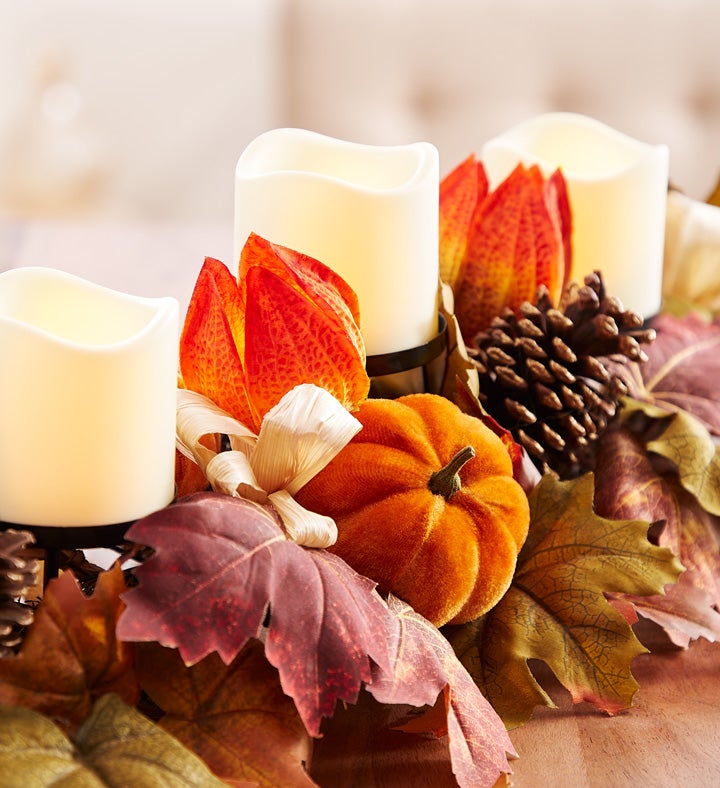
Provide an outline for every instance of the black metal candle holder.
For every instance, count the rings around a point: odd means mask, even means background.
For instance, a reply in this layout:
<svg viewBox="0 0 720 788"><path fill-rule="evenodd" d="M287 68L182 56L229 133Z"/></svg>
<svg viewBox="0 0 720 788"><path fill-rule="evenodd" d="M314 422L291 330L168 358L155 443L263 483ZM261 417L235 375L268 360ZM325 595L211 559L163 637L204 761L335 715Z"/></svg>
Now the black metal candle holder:
<svg viewBox="0 0 720 788"><path fill-rule="evenodd" d="M133 522L93 526L41 526L20 524L0 521L0 530L12 530L30 532L35 538L35 543L26 548L38 553L38 557L43 561L43 587L51 580L58 575L62 562L62 552L96 548L114 548L123 543L125 535Z"/></svg>
<svg viewBox="0 0 720 788"><path fill-rule="evenodd" d="M443 381L447 358L447 322L443 314L438 313L438 334L428 342L420 346L400 351L369 356L366 359L366 370L371 380L370 395L374 397L398 396L409 391L402 391L408 384L408 374L415 370L417 382L424 392L439 393Z"/></svg>

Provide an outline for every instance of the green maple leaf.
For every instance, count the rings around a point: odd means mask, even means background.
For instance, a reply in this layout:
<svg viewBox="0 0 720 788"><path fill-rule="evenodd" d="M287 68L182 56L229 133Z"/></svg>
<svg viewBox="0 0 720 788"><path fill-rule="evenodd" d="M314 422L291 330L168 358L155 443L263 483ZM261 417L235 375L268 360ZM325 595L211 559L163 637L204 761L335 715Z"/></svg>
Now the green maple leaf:
<svg viewBox="0 0 720 788"><path fill-rule="evenodd" d="M640 520L611 520L599 517L593 510L594 477L590 474L572 481L559 482L546 475L530 495L531 521L529 536L519 556L513 583L499 604L482 619L464 627L448 628L447 635L466 667L509 728L526 722L536 705L555 706L534 677L528 663L529 658L544 661L570 693L574 702L588 701L610 714L629 706L638 687L629 667L634 657L645 651L625 619L606 599L604 593L629 593L641 596L662 593L664 585L675 581L683 568L670 550L651 545L647 538L648 522Z"/></svg>
<svg viewBox="0 0 720 788"><path fill-rule="evenodd" d="M113 694L106 694L96 702L91 714L79 730L73 741L49 718L37 712L22 707L0 706L0 770L5 788L60 785L70 788L122 788L127 785L136 788L176 788L201 785L208 788L226 785L210 772L203 762L170 735Z"/></svg>

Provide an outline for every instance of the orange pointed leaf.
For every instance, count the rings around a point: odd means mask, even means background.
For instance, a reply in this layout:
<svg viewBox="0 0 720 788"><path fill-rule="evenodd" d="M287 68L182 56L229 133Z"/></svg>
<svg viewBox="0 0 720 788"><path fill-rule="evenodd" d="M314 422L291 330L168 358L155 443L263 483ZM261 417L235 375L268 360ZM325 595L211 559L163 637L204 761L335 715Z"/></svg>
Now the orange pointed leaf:
<svg viewBox="0 0 720 788"><path fill-rule="evenodd" d="M339 325L345 329L362 352L363 343L359 329L360 319L359 305L357 295L342 277L321 262L309 256L270 242L255 234L251 234L242 251L240 260L239 283L241 298L245 299L244 281L253 265L275 271L277 275L285 279L300 291L305 292L318 304L322 306L330 319L336 318Z"/></svg>
<svg viewBox="0 0 720 788"><path fill-rule="evenodd" d="M181 339L180 362L182 385L207 397L251 430L258 432L264 415L290 390L303 383L315 384L328 390L351 411L369 394L369 380L365 368L364 344L359 327L358 297L344 280L319 261L251 234L242 251L237 282L220 261L207 258L199 276L187 314Z"/></svg>
<svg viewBox="0 0 720 788"><path fill-rule="evenodd" d="M550 177L546 182L545 189L546 202L549 214L558 234L561 254L557 256L556 263L550 267L546 280L542 274L538 276L539 283L546 285L554 302L558 303L569 278L572 264L572 211L566 182L559 168Z"/></svg>
<svg viewBox="0 0 720 788"><path fill-rule="evenodd" d="M522 168L518 167L487 199L476 216L471 231L463 273L463 277L456 295L456 313L465 337L471 341L477 332L487 327L492 319L514 298L515 266L519 249L527 245L524 237L529 231L526 204L530 190L528 181Z"/></svg>
<svg viewBox="0 0 720 788"><path fill-rule="evenodd" d="M337 316L318 309L311 297L271 270L257 266L249 270L246 279L247 295L246 372L248 385L253 393L253 400L262 414L273 407L289 389L303 383L312 383L329 391L349 410L355 410L360 402L367 397L369 381L364 365L364 359L353 339L338 323Z"/></svg>
<svg viewBox="0 0 720 788"><path fill-rule="evenodd" d="M483 166L472 154L443 179L440 185L439 233L440 247L440 278L453 288L460 274L462 264L467 248L469 230L477 207L487 197L488 187L487 177Z"/></svg>
<svg viewBox="0 0 720 788"><path fill-rule="evenodd" d="M570 211L564 179L558 170L549 180L544 178L538 167L518 166L496 189L477 205L468 233L467 244L454 287L457 318L464 336L471 341L478 332L487 328L494 317L498 316L505 307L516 309L525 301L534 301L539 285L547 286L554 301L558 299L568 274L570 261ZM441 236L441 259L447 255L457 266L458 241L454 238Z"/></svg>
<svg viewBox="0 0 720 788"><path fill-rule="evenodd" d="M247 395L241 358L244 316L236 284L228 269L217 260L206 258L195 286L186 316L180 343L180 369L184 387L204 394L245 425L256 425L257 419Z"/></svg>

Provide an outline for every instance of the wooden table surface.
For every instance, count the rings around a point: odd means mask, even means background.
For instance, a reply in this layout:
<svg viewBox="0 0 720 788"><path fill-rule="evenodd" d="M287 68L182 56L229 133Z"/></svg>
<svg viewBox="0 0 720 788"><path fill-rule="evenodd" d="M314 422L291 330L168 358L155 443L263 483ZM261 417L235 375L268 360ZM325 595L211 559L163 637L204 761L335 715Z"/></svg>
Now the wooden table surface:
<svg viewBox="0 0 720 788"><path fill-rule="evenodd" d="M558 709L538 709L530 721L509 734L520 757L512 762L510 784L523 788L669 788L690 786L706 788L720 787L720 644L699 640L683 651L670 646L661 632L650 624L642 631L643 642L654 650L635 659L632 670L640 686L631 709L611 717L584 703L573 706L566 692L547 671L537 671ZM319 785L329 788L370 788L443 788L456 785L449 766L446 741L415 737L383 727L388 721L388 710L364 693L358 706L339 710L327 724L325 737L316 743L312 773Z"/></svg>
<svg viewBox="0 0 720 788"><path fill-rule="evenodd" d="M629 786L660 788L720 786L720 644L699 640L684 651L670 647L658 629L646 626L641 635L653 652L636 658L632 670L640 685L633 709L610 718L584 703L573 707L564 691L549 674L542 676L558 710L538 710L528 723L510 734L520 758L512 762L512 784L522 788L622 788ZM171 295L178 298L183 313L205 256L213 256L231 265L232 227L139 226L0 222L0 271L18 266L41 265L58 268L127 293L150 296ZM455 784L447 760L447 741L420 738L387 729L393 711L374 702L365 691L358 706L338 709L315 748L311 775L323 788L407 788L451 786Z"/></svg>

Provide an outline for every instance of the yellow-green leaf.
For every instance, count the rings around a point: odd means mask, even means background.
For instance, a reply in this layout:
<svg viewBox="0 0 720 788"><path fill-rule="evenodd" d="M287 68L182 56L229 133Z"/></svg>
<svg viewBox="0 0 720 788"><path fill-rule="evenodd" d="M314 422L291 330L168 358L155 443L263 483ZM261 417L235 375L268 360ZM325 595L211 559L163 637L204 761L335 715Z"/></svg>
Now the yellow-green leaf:
<svg viewBox="0 0 720 788"><path fill-rule="evenodd" d="M24 788L56 785L65 788L123 788L130 786L141 788L186 788L200 785L204 788L221 788L224 784L209 771L203 762L165 731L114 695L109 693L99 699L72 743L48 717L21 707L0 706L0 771L4 788Z"/></svg>
<svg viewBox="0 0 720 788"><path fill-rule="evenodd" d="M76 788L80 786L102 786L101 782L88 773L81 763L74 761L74 748L71 742L60 729L48 717L25 708L2 705L0 709L0 771L4 776L6 788L25 788L29 785L51 786L56 779L63 777L67 785Z"/></svg>
<svg viewBox="0 0 720 788"><path fill-rule="evenodd" d="M682 567L671 551L651 545L647 538L648 523L641 520L608 520L593 513L594 478L591 474L572 481L559 482L546 475L530 496L531 522L529 535L519 557L514 580L506 595L471 635L456 630L448 633L466 666L509 728L527 721L536 705L553 706L549 698L533 676L526 660L535 659L544 661L570 693L574 702L588 701L610 714L628 707L638 686L630 670L632 659L645 650L622 615L607 602L604 593L658 594L678 577Z"/></svg>
<svg viewBox="0 0 720 788"><path fill-rule="evenodd" d="M720 515L720 450L713 437L702 423L687 411L679 410L671 414L666 410L638 400L627 400L623 409L623 417L626 421L639 411L653 419L658 419L665 425L660 435L646 443L646 449L659 455L670 461L676 467L679 480L684 489L696 497L701 506L711 514Z"/></svg>
<svg viewBox="0 0 720 788"><path fill-rule="evenodd" d="M679 411L670 419L667 427L660 437L647 443L647 449L661 455L672 462L677 468L679 480L684 488L695 496L700 504L711 514L720 515L720 453L712 437L702 424L686 411Z"/></svg>

